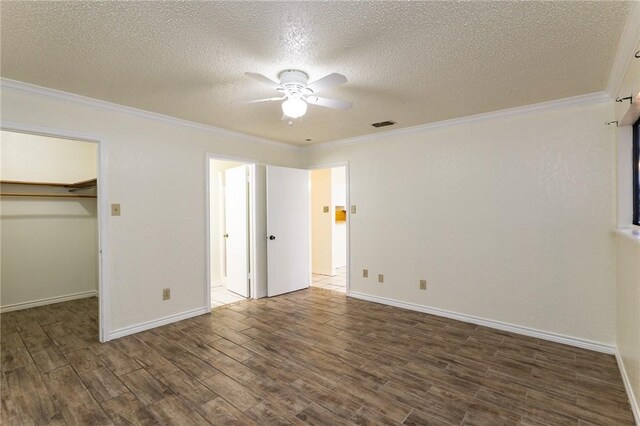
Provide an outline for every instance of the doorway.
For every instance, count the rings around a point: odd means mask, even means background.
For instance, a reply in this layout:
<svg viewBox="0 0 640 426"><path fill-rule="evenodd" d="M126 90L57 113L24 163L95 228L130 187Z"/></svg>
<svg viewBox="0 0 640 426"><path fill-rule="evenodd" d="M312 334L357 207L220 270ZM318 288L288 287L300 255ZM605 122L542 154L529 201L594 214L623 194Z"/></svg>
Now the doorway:
<svg viewBox="0 0 640 426"><path fill-rule="evenodd" d="M212 309L254 297L255 287L253 280L255 268L254 233L254 220L255 200L253 188L256 164L237 160L208 156L208 182L209 262L208 287L209 291L208 302Z"/></svg>
<svg viewBox="0 0 640 426"><path fill-rule="evenodd" d="M100 164L99 144L94 141L78 140L50 135L27 133L26 129L8 129L3 126L0 143L2 155L1 179L2 209L1 221L3 255L1 264L2 322L10 329L28 319L33 321L31 332L38 333L44 345L53 342L58 345L73 334L75 341L90 344L108 339L102 319L106 310L103 295L101 245L103 210L101 183L104 171Z"/></svg>
<svg viewBox="0 0 640 426"><path fill-rule="evenodd" d="M347 192L347 168L345 164L339 166L313 169L310 173L311 203L311 253L312 275L311 286L347 294L348 236L347 211L348 205Z"/></svg>

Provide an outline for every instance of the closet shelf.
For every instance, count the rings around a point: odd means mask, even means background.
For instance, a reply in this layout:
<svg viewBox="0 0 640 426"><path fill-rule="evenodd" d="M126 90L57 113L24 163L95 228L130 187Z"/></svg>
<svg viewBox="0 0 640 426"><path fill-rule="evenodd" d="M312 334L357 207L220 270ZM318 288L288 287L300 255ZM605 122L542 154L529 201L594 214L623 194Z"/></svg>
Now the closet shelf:
<svg viewBox="0 0 640 426"><path fill-rule="evenodd" d="M76 189L84 189L93 187L97 186L97 179L92 179L73 183L44 182L18 181L4 180L0 180L0 184L22 185L41 186L47 186L62 187Z"/></svg>
<svg viewBox="0 0 640 426"><path fill-rule="evenodd" d="M1 192L0 196L17 197L28 197L51 198L97 198L96 195L72 194L58 193L9 193Z"/></svg>
<svg viewBox="0 0 640 426"><path fill-rule="evenodd" d="M92 188L97 186L97 179L89 179L91 180L87 180L70 184L65 185L65 187L75 189L87 189Z"/></svg>

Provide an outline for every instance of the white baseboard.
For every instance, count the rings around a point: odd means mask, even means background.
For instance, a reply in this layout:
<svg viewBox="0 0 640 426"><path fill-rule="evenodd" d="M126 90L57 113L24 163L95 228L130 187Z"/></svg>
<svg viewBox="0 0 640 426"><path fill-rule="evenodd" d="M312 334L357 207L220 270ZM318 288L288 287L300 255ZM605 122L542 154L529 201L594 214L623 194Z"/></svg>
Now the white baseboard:
<svg viewBox="0 0 640 426"><path fill-rule="evenodd" d="M636 398L627 373L623 359L618 350L616 350L615 355L616 359L623 381L629 400L630 406L635 419L636 424L640 426L640 409L638 401Z"/></svg>
<svg viewBox="0 0 640 426"><path fill-rule="evenodd" d="M615 346L592 341L521 326L464 314L407 302L351 291L349 296L359 299L425 313L484 326L523 335L573 346L608 354L615 354Z"/></svg>
<svg viewBox="0 0 640 426"><path fill-rule="evenodd" d="M180 313L171 315L161 318L121 328L110 332L109 335L105 341L113 340L122 337L144 331L161 326L176 322L200 315L209 313L210 312L205 306Z"/></svg>
<svg viewBox="0 0 640 426"><path fill-rule="evenodd" d="M32 308L42 306L58 303L74 300L85 298L96 297L98 296L98 291L89 291L71 294L40 299L32 301L18 303L2 306L0 308L0 313L2 313Z"/></svg>
<svg viewBox="0 0 640 426"><path fill-rule="evenodd" d="M267 290L263 290L263 291L258 292L257 297L258 299L267 297L267 294L268 296Z"/></svg>
<svg viewBox="0 0 640 426"><path fill-rule="evenodd" d="M222 281L218 281L216 282L212 282L211 285L212 288L215 288L224 286L224 282Z"/></svg>

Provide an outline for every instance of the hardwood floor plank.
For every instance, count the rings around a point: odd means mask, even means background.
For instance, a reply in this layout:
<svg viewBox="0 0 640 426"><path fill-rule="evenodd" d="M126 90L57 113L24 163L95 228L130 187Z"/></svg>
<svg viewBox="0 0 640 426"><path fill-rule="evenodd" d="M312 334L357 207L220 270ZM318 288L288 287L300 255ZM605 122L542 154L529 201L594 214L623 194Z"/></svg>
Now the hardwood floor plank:
<svg viewBox="0 0 640 426"><path fill-rule="evenodd" d="M245 383L246 387L263 400L267 399L284 409L286 411L294 415L298 413L311 404L311 400L307 399L293 391L285 384L279 383L265 376L256 376L255 378Z"/></svg>
<svg viewBox="0 0 640 426"><path fill-rule="evenodd" d="M176 425L209 426L210 424L199 414L191 409L177 397L173 395L169 395L157 402L148 406L147 409L159 424L168 425Z"/></svg>
<svg viewBox="0 0 640 426"><path fill-rule="evenodd" d="M171 425L197 424L261 425L265 424L454 425L633 425L629 401L614 357L564 345L425 314L349 298L343 295L312 288L268 299L249 300L205 314L102 344L98 343L97 299L83 299L0 315L2 425L63 424Z"/></svg>
<svg viewBox="0 0 640 426"><path fill-rule="evenodd" d="M170 392L165 386L152 376L144 369L141 368L137 370L120 376L120 379L144 405L148 405L158 401L170 394Z"/></svg>
<svg viewBox="0 0 640 426"><path fill-rule="evenodd" d="M320 406L315 404L310 404L303 410L296 415L297 418L303 421L307 424L320 426L349 425L347 421L342 419L331 412Z"/></svg>
<svg viewBox="0 0 640 426"><path fill-rule="evenodd" d="M133 359L128 357L122 352L117 349L114 345L107 343L96 349L96 353L101 363L117 376L120 376L131 372L140 369L141 365Z"/></svg>
<svg viewBox="0 0 640 426"><path fill-rule="evenodd" d="M219 353L205 361L210 365L219 371L239 382L245 382L255 377L256 373L243 364L228 356L222 353Z"/></svg>
<svg viewBox="0 0 640 426"><path fill-rule="evenodd" d="M401 424L383 416L382 415L366 406L362 406L349 420L349 423L362 426L374 425L389 426L396 426Z"/></svg>
<svg viewBox="0 0 640 426"><path fill-rule="evenodd" d="M0 350L0 366L2 372L7 372L19 368L26 368L35 371L36 367L29 352L25 346L18 332L1 335L2 340Z"/></svg>
<svg viewBox="0 0 640 426"><path fill-rule="evenodd" d="M72 425L111 425L112 422L92 396L86 389L77 375L71 366L66 365L57 369L44 374L45 380L49 393L52 397L56 406L62 414L67 424Z"/></svg>
<svg viewBox="0 0 640 426"><path fill-rule="evenodd" d="M258 425L254 421L250 419L240 411L234 407L221 397L218 397L210 401L200 407L200 412L204 418L208 420L213 425L243 426L248 425Z"/></svg>
<svg viewBox="0 0 640 426"><path fill-rule="evenodd" d="M170 362L184 372L193 377L199 380L203 380L218 374L221 372L191 353L186 352L170 358Z"/></svg>
<svg viewBox="0 0 640 426"><path fill-rule="evenodd" d="M97 355L91 350L87 348L82 348L67 353L65 354L66 358L71 366L79 373L93 370L104 367L105 364L101 361L98 355Z"/></svg>
<svg viewBox="0 0 640 426"><path fill-rule="evenodd" d="M100 403L128 392L128 388L109 370L105 368L99 368L79 373L79 377L96 401Z"/></svg>
<svg viewBox="0 0 640 426"><path fill-rule="evenodd" d="M249 350L226 339L222 338L208 343L208 345L230 357L234 359L239 362L243 362L251 358L257 354Z"/></svg>
<svg viewBox="0 0 640 426"><path fill-rule="evenodd" d="M250 389L227 376L223 374L219 374L203 381L203 384L212 391L222 397L229 403L241 411L245 411L252 407L260 402L260 400Z"/></svg>
<svg viewBox="0 0 640 426"><path fill-rule="evenodd" d="M3 412L3 416L7 415L16 424L34 425L65 424L63 417L59 409L55 404L44 382L41 377L37 372L22 367L13 369L5 373L5 380L3 384L6 388L6 394L3 390L3 407L10 408L8 413Z"/></svg>
<svg viewBox="0 0 640 426"><path fill-rule="evenodd" d="M39 352L32 352L31 356L38 369L42 372L47 372L62 366L68 364L67 358L57 349L57 347L52 345Z"/></svg>
<svg viewBox="0 0 640 426"><path fill-rule="evenodd" d="M254 421L261 425L276 425L280 426L299 425L304 425L303 421L293 416L289 415L274 404L268 401L263 401L255 405L245 412L246 415Z"/></svg>
<svg viewBox="0 0 640 426"><path fill-rule="evenodd" d="M104 410L111 419L115 425L129 425L144 426L157 424L157 422L147 408L132 393L128 392L117 397L104 402L102 406Z"/></svg>
<svg viewBox="0 0 640 426"><path fill-rule="evenodd" d="M166 386L184 402L193 409L198 410L204 405L213 400L217 399L219 396L213 392L197 380L191 377L182 371L177 372L166 376L159 380Z"/></svg>

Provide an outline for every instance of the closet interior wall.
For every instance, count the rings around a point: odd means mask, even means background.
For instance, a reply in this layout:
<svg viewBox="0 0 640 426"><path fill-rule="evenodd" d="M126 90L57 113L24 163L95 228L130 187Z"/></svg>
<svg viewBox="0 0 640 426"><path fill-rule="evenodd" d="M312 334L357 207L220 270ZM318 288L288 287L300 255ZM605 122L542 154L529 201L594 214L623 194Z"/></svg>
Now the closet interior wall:
<svg viewBox="0 0 640 426"><path fill-rule="evenodd" d="M0 216L1 236L0 310L6 312L83 297L98 296L98 235L97 206L95 181L97 174L97 145L92 143L3 131L0 138L1 165L0 178L2 182L1 212Z"/></svg>

